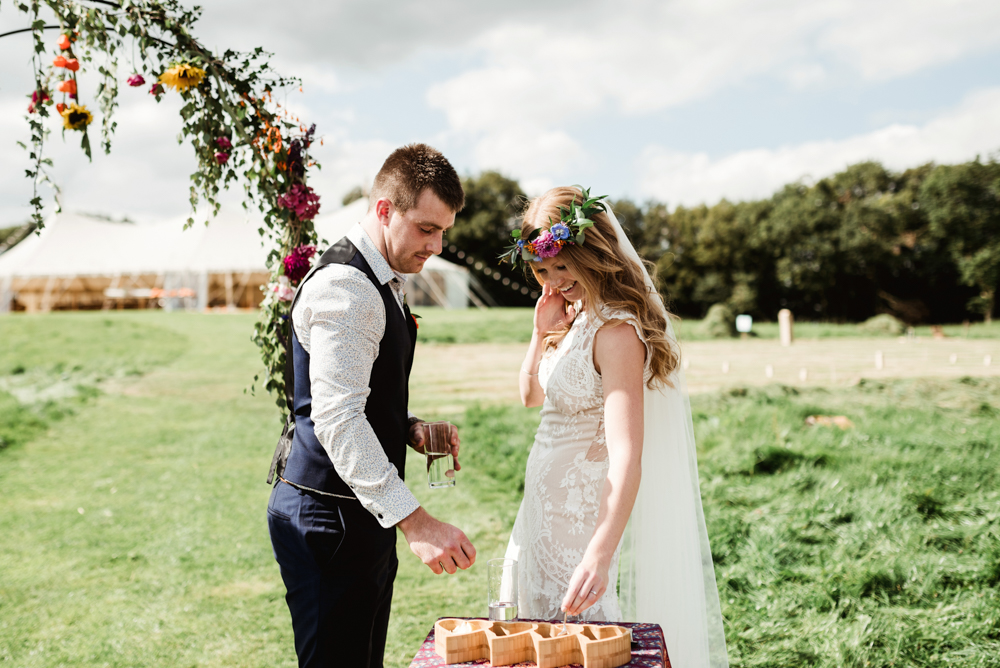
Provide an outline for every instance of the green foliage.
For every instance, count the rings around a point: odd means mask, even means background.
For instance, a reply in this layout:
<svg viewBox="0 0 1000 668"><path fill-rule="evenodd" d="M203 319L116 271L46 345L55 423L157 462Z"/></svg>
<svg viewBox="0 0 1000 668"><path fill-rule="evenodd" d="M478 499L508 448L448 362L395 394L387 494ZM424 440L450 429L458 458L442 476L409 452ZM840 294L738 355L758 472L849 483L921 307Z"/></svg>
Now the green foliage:
<svg viewBox="0 0 1000 668"><path fill-rule="evenodd" d="M890 314L884 313L872 317L859 325L858 328L862 332L873 335L899 336L905 332L906 328L905 324Z"/></svg>
<svg viewBox="0 0 1000 668"><path fill-rule="evenodd" d="M611 202L617 217L640 255L654 264L661 290L674 312L687 317L703 318L712 304L727 304L734 312L751 314L758 320L773 320L780 308L790 308L800 322L811 319L857 323L884 311L911 326L925 322L960 322L972 312L986 314L994 309L993 288L1000 261L996 246L998 166L994 161L951 166L925 165L895 173L874 162L859 163L812 185L790 184L766 200L732 203L724 200L713 206L677 207L672 213L665 204L652 201L640 205L626 199ZM471 266L495 301L507 305L529 305L532 300L502 285L494 276L523 285L534 281L492 261L506 247L525 199L516 183L490 171L465 181L469 204L459 217L444 257Z"/></svg>
<svg viewBox="0 0 1000 668"><path fill-rule="evenodd" d="M486 171L475 177L465 177L462 182L465 193L465 208L457 215L454 228L448 232L446 246L441 255L446 259L468 267L472 275L496 303L507 306L533 305L534 300L520 292L521 287L534 285L534 279L529 277L530 273L507 264L500 263L498 257L510 241L512 231L519 226L517 218L525 207L527 199L517 182L493 171ZM503 279L509 282L504 286Z"/></svg>
<svg viewBox="0 0 1000 668"><path fill-rule="evenodd" d="M736 336L735 315L728 305L719 303L710 307L705 317L701 322L698 329L701 335L708 338L727 338Z"/></svg>
<svg viewBox="0 0 1000 668"><path fill-rule="evenodd" d="M1000 277L1000 164L993 160L983 164L978 160L956 166L940 166L932 172L922 186L921 193L929 222L929 231L947 249L958 268L963 282L978 289L980 293L969 302L969 309L983 314L989 323L995 304L995 297Z"/></svg>

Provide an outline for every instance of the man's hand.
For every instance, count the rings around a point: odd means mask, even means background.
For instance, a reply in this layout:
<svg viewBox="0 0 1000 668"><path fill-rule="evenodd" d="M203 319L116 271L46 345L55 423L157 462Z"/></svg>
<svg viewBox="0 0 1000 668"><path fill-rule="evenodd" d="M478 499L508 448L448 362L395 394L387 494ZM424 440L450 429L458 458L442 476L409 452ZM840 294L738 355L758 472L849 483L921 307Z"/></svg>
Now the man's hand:
<svg viewBox="0 0 1000 668"><path fill-rule="evenodd" d="M425 454L424 450L426 435L424 428L425 422L419 421L410 425L408 432L408 442L418 454ZM462 470L458 459L460 446L460 441L458 433L458 429L455 425L451 425L451 430L450 441L454 463L454 471Z"/></svg>
<svg viewBox="0 0 1000 668"><path fill-rule="evenodd" d="M407 541L412 552L436 574L444 572L453 574L459 569L467 569L475 562L476 550L464 533L456 527L437 520L428 514L422 507L418 507L414 512L397 524Z"/></svg>

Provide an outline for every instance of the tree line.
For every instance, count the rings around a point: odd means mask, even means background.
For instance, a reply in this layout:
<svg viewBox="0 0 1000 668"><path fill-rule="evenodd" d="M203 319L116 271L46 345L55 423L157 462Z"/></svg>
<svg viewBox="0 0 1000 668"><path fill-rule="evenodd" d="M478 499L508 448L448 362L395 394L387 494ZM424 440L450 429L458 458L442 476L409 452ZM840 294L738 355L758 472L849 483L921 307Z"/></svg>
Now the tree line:
<svg viewBox="0 0 1000 668"><path fill-rule="evenodd" d="M713 304L724 304L737 313L748 313L759 319L774 320L779 309L788 308L800 319L851 322L887 312L908 323L957 322L971 318L991 319L996 306L996 291L1000 276L1000 164L994 158L953 165L927 164L900 172L890 171L877 162L862 162L812 184L788 184L768 199L734 203L724 200L712 206L678 207L672 211L663 202L620 199L612 202L616 215L641 255L656 265L662 291L675 313L687 317L703 317ZM496 262L528 201L517 182L493 171L464 179L467 203L448 236L443 258L471 267L486 291L501 305L530 305L534 301L522 286L535 284L518 271Z"/></svg>

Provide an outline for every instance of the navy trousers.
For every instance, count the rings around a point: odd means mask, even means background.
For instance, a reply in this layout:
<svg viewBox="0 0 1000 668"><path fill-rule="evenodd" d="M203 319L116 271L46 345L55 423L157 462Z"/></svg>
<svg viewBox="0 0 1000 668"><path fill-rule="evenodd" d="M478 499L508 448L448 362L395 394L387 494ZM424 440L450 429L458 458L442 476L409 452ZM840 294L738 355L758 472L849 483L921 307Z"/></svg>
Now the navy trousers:
<svg viewBox="0 0 1000 668"><path fill-rule="evenodd" d="M287 591L286 600L291 614L296 651L300 668L382 668L393 586L398 563L395 551L396 528L383 529L358 500L334 499L304 492L280 481L273 489L268 506L268 521L273 550Z"/></svg>

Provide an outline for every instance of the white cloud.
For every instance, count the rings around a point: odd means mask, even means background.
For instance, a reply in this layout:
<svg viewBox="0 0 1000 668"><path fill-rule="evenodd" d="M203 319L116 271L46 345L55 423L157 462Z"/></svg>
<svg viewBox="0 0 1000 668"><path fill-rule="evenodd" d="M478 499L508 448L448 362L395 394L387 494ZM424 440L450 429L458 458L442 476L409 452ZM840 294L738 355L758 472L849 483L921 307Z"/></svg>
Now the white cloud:
<svg viewBox="0 0 1000 668"><path fill-rule="evenodd" d="M851 11L823 30L818 41L821 49L828 50L869 79L883 80L915 72L925 67L951 61L968 54L995 47L1000 41L1000 3L987 0L895 0L888 2L864 2L852 3Z"/></svg>
<svg viewBox="0 0 1000 668"><path fill-rule="evenodd" d="M1000 41L1000 4L992 0L953 0L949 3L890 0L873 4L864 0L754 0L690 0L671 2L641 1L604 2L587 12L577 12L555 21L526 20L516 15L485 30L469 44L482 55L483 64L428 87L427 105L444 113L451 129L475 145L479 168L487 168L503 154L502 165L517 178L539 178L536 146L523 145L520 158L509 149L498 151L507 137L531 129L537 135L560 133L566 146L573 141L565 132L574 122L601 113L630 117L694 103L715 92L757 76L772 75L785 80L793 90L821 85L829 80L831 68L868 78L887 78L958 58Z"/></svg>
<svg viewBox="0 0 1000 668"><path fill-rule="evenodd" d="M891 125L879 130L841 140L815 141L773 149L762 149L742 151L714 160L703 153L683 153L656 146L649 147L638 160L641 195L667 202L672 206L715 202L722 198L741 200L768 197L785 184L801 179L811 180L828 176L851 164L866 160L876 160L893 169L903 169L927 162L959 162L1000 150L1000 126L995 122L1000 113L1000 88L990 88L970 95L960 106L921 126L907 125Z"/></svg>

